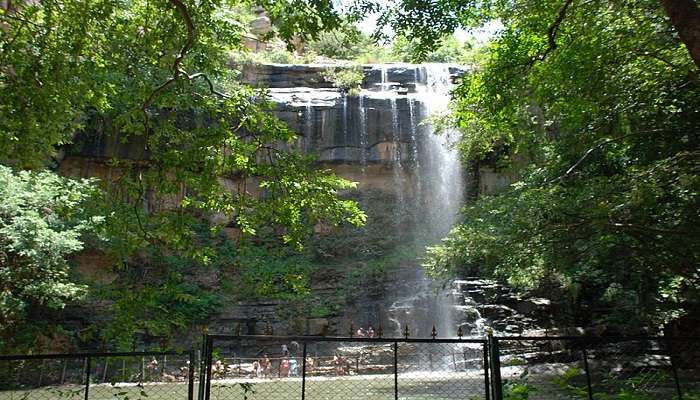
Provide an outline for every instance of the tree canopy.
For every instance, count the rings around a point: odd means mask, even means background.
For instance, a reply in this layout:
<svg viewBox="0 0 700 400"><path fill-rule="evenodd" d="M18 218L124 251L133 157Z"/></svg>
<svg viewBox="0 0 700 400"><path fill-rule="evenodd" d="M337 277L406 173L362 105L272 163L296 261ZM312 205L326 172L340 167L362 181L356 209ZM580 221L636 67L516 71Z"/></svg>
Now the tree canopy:
<svg viewBox="0 0 700 400"><path fill-rule="evenodd" d="M23 242L31 254L52 250L44 274L34 275L36 290L29 296L39 300L55 294L56 284L65 284L66 293L53 301L57 305L80 291L65 281L65 256L81 248L80 223L52 225L61 219L42 208L59 206L59 216L78 218L73 208L88 186L100 188L99 204L85 218L104 217L104 241L99 245L119 264L147 248L157 247L181 253L202 262L211 262L212 251L196 239L195 228L203 218L224 222L211 226L215 230L228 223L246 234L254 234L262 226L274 226L285 243L300 247L317 222L362 224L365 217L354 201L342 199L337 192L353 188L355 184L315 167L312 159L289 149L296 134L270 114L265 92L253 90L236 82L236 72L228 66L230 52L241 48L247 13L239 12L254 5L246 1L89 1L0 2L0 161L15 171L3 167L3 180L16 198L28 198L50 191L68 196L40 201L17 201L3 224L2 254L18 254L9 231L18 228L17 215L34 216L24 222L26 232L38 233L31 243ZM102 134L119 138L125 146L142 147L137 156L105 160L117 178L82 183L50 176L64 157ZM276 34L283 39L315 37L318 32L340 26L341 16L329 1L273 0L260 2L274 23ZM2 276L15 273L6 256L0 266ZM32 178L21 170L45 171ZM47 225L64 231L41 233ZM28 182L44 184L39 194ZM50 244L54 233L67 239ZM12 319L4 319L0 329L7 329ZM21 263L35 265L31 258Z"/></svg>
<svg viewBox="0 0 700 400"><path fill-rule="evenodd" d="M109 1L43 0L0 3L0 193L5 201L0 210L0 336L22 322L29 306L56 309L83 295L85 287L70 277L67 258L82 249L89 234L99 234L95 243L120 266L148 255L172 266L160 283L147 285L135 278L127 279L122 292L105 290L116 307L115 335L143 328L165 335L172 324L212 311L217 300L183 278L184 258L204 264L246 255L210 247L213 234L225 224L251 236L262 229L299 248L318 221L361 225L366 217L356 203L337 194L355 185L315 166L312 159L289 149L296 134L270 114L265 92L241 85L229 63L231 53L242 49L250 6L263 6L274 25L276 34L287 42L300 38L325 55L344 58L367 55L368 38L347 24L334 2L323 0L205 0ZM466 60L470 50L451 37L456 28L473 29L495 20L502 25L454 93L450 122L463 133L458 145L466 163L477 162L483 169L517 168L521 179L498 193L485 193L464 209L462 221L439 246L431 248L425 266L435 275L450 275L469 268L504 280L527 291L561 294L568 300L572 322L611 331L634 327L660 327L700 314L700 82L700 11L696 0L631 1L451 0L380 2L357 0L352 8L357 14L380 11L379 29L388 24L396 34L393 57L405 60ZM80 180L58 177L55 172L64 157L103 133L120 139L125 146L140 147L136 155L102 161L115 171L113 180ZM282 250L272 264L245 278L267 296L280 284L290 296L307 288L292 257ZM176 311L172 320L148 318L165 305ZM263 255L250 249L248 256L256 260Z"/></svg>
<svg viewBox="0 0 700 400"><path fill-rule="evenodd" d="M611 330L627 327L661 326L698 311L699 262L700 156L700 93L698 70L683 43L661 4L655 1L604 1L582 2L571 0L555 2L440 1L437 8L422 2L403 2L403 7L385 14L386 21L420 42L425 55L438 36L457 27L473 28L493 19L504 25L486 50L486 60L456 89L452 119L464 134L459 145L465 160L478 160L481 166L496 169L514 167L520 171L521 180L498 194L485 195L464 209L463 222L437 247L432 248L425 266L435 274L451 273L466 268L477 268L527 290L561 291L568 296L574 322Z"/></svg>
<svg viewBox="0 0 700 400"><path fill-rule="evenodd" d="M0 158L11 161L16 167L34 167L46 165L49 157L56 155L60 145L70 143L77 131L90 132L107 127L128 142L138 137L144 144L147 163L118 160L120 167L134 171L124 176L142 193L147 186L160 196L174 195L186 187L188 193L178 207L234 214L241 229L252 232L260 219L270 218L288 229L286 238L298 244L303 230L302 214L312 222L326 216L337 222L348 218L358 224L362 218L352 202L337 201L333 193L352 185L328 174L310 171L307 160L293 153L278 150L276 144L294 140L295 136L286 126L265 112L264 94L236 84L233 73L227 66L228 52L240 46L245 27L238 19L235 7L245 7L249 3L203 2L194 7L174 0L169 2L93 2L87 10L82 3L49 1L11 6L3 11L2 66L3 103L0 109L2 140ZM338 16L326 2L314 2L298 8L293 2L269 2L266 6L279 27L279 35L288 39L297 34L307 37L338 23ZM260 179L266 191L265 201L242 192L232 193L219 183L220 176L233 176ZM173 233L149 233L142 229L144 238L164 239ZM183 122L184 113L191 118Z"/></svg>

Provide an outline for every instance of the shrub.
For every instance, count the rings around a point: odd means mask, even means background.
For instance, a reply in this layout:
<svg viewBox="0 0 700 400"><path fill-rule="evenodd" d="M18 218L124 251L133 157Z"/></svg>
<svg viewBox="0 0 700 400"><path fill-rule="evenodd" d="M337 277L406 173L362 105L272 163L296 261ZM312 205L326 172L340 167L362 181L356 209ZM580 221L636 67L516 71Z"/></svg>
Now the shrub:
<svg viewBox="0 0 700 400"><path fill-rule="evenodd" d="M328 68L322 74L325 79L332 82L333 86L339 89L343 92L351 96L358 95L361 89L361 85L364 78L362 67L358 65L347 66Z"/></svg>
<svg viewBox="0 0 700 400"><path fill-rule="evenodd" d="M93 231L103 220L91 215L90 201L99 194L91 180L74 180L60 177L52 172L42 172L36 173L25 171L15 173L11 168L0 166L0 196L2 200L0 207L0 333L9 332L13 325L23 322L30 305L54 310L63 308L66 304L82 297L87 288L71 279L67 257L83 249L83 236Z"/></svg>

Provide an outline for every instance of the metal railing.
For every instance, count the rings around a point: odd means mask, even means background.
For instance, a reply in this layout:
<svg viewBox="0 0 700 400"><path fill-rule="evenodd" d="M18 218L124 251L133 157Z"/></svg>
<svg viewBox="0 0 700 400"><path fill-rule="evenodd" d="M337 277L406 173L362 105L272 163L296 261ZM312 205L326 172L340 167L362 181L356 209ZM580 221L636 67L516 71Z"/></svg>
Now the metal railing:
<svg viewBox="0 0 700 400"><path fill-rule="evenodd" d="M191 352L103 352L60 354L24 355L0 356L0 400L66 399L108 399L115 400L138 399L194 399L195 355Z"/></svg>
<svg viewBox="0 0 700 400"><path fill-rule="evenodd" d="M370 399L375 400L480 399L497 400L526 398L530 400L571 399L594 400L617 399L666 399L689 400L700 399L700 338L634 337L553 337L491 336L467 339L356 337L205 335L202 339L201 356L196 360L194 349L187 352L138 352L0 356L0 400L66 399L155 400L195 399L195 384L199 400L253 399L262 400Z"/></svg>
<svg viewBox="0 0 700 400"><path fill-rule="evenodd" d="M250 398L263 399L352 399L363 398L395 400L409 398L471 399L490 398L490 383L487 358L487 341L483 339L435 339L282 336L253 336L209 335L205 347L207 372L202 400ZM298 368L289 368L294 363Z"/></svg>
<svg viewBox="0 0 700 400"><path fill-rule="evenodd" d="M491 368L493 372L493 398L497 400L514 396L514 393L526 393L529 400L549 399L584 399L588 400L609 399L671 399L686 400L700 398L700 338L638 337L492 337L489 341L490 355L492 359Z"/></svg>

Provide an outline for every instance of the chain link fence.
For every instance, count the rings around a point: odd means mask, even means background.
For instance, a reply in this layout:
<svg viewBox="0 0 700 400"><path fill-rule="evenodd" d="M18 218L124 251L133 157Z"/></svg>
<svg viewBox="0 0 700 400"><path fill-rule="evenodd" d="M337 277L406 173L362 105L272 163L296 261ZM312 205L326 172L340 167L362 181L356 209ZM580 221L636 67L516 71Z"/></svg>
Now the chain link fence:
<svg viewBox="0 0 700 400"><path fill-rule="evenodd" d="M194 353L158 352L131 353L92 353L25 356L0 356L0 400L31 400L68 399L123 400L144 399L157 400L194 399L194 381L196 364L194 358Z"/></svg>
<svg viewBox="0 0 700 400"><path fill-rule="evenodd" d="M605 400L700 399L700 347L697 339L639 338L607 338L501 337L491 341L491 350L498 358L495 374L500 375L500 391L494 398L540 400L574 399Z"/></svg>
<svg viewBox="0 0 700 400"><path fill-rule="evenodd" d="M484 357L486 350L486 340L346 338L212 336L210 340L211 368L209 390L203 399L273 399L277 400L296 399L365 399L382 400L409 399L413 400L432 399L482 399L488 392L488 372Z"/></svg>
<svg viewBox="0 0 700 400"><path fill-rule="evenodd" d="M0 400L98 399L121 400L145 399L156 400L194 399L291 400L329 400L360 399L383 400L475 399L498 400L648 400L657 399L700 400L700 340L695 338L489 337L485 339L438 339L239 336L209 335L204 337L200 358L194 352L93 353L21 356L0 356Z"/></svg>

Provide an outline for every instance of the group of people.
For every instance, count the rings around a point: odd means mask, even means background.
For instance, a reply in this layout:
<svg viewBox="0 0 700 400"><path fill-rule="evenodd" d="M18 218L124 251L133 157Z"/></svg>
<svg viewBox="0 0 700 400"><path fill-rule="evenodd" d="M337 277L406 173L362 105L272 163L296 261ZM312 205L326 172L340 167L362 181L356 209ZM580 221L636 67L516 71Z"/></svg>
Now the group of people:
<svg viewBox="0 0 700 400"><path fill-rule="evenodd" d="M282 378L283 377L298 376L300 372L299 370L300 366L297 358L292 357L286 345L282 345L282 355L279 360L278 369L278 377ZM273 378L273 364L267 354L264 354L263 357L254 361L252 367L252 378ZM315 367L315 361L312 357L308 356L306 358L306 369L307 373L313 371Z"/></svg>
<svg viewBox="0 0 700 400"><path fill-rule="evenodd" d="M368 337L369 338L374 338L375 336L375 332L372 327L371 324L366 331L363 327L360 327L356 332L356 336L360 338Z"/></svg>
<svg viewBox="0 0 700 400"><path fill-rule="evenodd" d="M267 354L265 354L262 358L255 360L252 365L252 377L271 377L272 371L272 363Z"/></svg>

